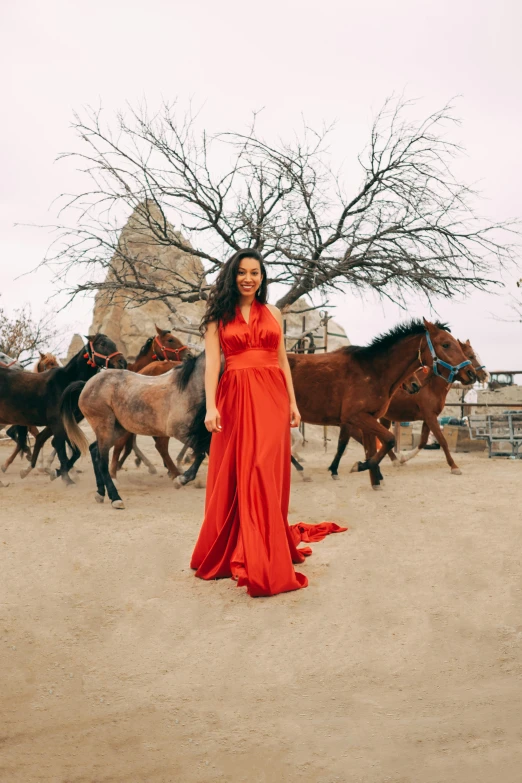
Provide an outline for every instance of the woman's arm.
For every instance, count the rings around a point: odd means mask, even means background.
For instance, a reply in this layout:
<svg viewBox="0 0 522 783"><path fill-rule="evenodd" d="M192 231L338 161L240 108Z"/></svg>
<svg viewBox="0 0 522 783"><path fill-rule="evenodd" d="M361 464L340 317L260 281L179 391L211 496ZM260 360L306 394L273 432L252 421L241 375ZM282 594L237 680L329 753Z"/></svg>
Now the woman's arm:
<svg viewBox="0 0 522 783"><path fill-rule="evenodd" d="M216 406L216 395L219 377L221 362L221 358L218 326L216 322L210 322L207 327L205 334L205 383L206 405L205 427L211 432L216 432L221 431L221 418Z"/></svg>
<svg viewBox="0 0 522 783"><path fill-rule="evenodd" d="M270 310L280 325L281 329L281 335L278 350L278 360L285 377L290 405L290 427L298 427L301 421L301 417L297 406L291 372L287 356L283 334L283 321L279 309L272 305L268 305Z"/></svg>

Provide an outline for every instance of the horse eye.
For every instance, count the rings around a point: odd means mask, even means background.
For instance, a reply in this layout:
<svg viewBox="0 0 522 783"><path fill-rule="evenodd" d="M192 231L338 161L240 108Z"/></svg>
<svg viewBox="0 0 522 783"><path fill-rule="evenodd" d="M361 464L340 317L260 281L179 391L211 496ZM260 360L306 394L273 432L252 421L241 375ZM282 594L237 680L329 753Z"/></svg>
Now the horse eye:
<svg viewBox="0 0 522 783"><path fill-rule="evenodd" d="M442 346L443 349L448 349L450 348L450 344L448 343L444 343Z"/></svg>

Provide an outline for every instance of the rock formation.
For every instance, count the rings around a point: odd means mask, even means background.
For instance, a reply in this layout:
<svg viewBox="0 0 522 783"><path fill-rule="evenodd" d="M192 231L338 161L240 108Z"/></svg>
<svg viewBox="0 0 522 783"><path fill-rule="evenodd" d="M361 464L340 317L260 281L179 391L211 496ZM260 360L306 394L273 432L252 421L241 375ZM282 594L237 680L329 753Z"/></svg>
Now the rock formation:
<svg viewBox="0 0 522 783"><path fill-rule="evenodd" d="M103 332L113 339L128 360L133 360L148 337L155 335L155 324L164 329L171 328L173 323L183 323L197 327L205 309L205 303L201 301L190 303L182 302L173 297L177 312L174 314L164 302L156 300L135 306L124 292L120 295L110 297L103 291L99 291L95 298L92 324L88 333ZM174 247L160 245L149 226L145 224L139 206L133 213L122 230L119 242L137 262L147 266L147 274L150 280L156 279L164 285L170 272L187 280L197 279L203 272L203 267L199 258ZM173 330L182 341L198 345L202 344L201 338L196 335L177 333ZM152 268L148 261L151 257L157 259L159 269ZM119 262L116 256L113 260L114 267L118 269ZM108 279L115 276L110 270ZM168 226L169 230L175 234L173 227ZM152 214L154 208L149 207Z"/></svg>
<svg viewBox="0 0 522 783"><path fill-rule="evenodd" d="M177 312L173 313L162 300L155 300L135 306L125 292L110 296L104 291L99 291L95 298L93 318L89 333L103 332L114 340L127 359L133 361L147 338L155 334L155 324L164 329L170 328L186 344L196 347L202 347L202 339L196 334L184 333L175 329L180 323L196 331L205 309L205 301L186 303L172 297ZM137 207L122 230L118 244L145 269L149 279L159 281L163 287L168 286L168 274L180 276L186 280L200 280L204 270L198 257L171 246L161 246L143 217L143 207ZM288 308L283 315L286 321L287 348L291 349L297 337L304 331L312 331L317 348L324 347L324 330L318 310L309 310L310 303L303 297ZM340 325L330 320L328 326L328 340L328 351L334 350L342 345L349 345L349 341ZM79 350L84 341L81 336L75 335L67 353L68 359ZM114 279L116 274L121 272L120 262L116 254L112 262L114 270L109 271L108 280ZM153 215L156 208L153 204L148 211L159 220L160 215ZM156 259L158 263L151 267L150 259ZM174 234L174 228L169 225L168 230Z"/></svg>

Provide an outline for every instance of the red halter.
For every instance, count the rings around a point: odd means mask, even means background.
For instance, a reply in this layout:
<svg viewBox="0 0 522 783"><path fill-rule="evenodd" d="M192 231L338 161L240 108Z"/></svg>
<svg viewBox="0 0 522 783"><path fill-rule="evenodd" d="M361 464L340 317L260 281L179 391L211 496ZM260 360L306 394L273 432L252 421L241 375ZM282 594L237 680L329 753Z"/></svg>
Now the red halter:
<svg viewBox="0 0 522 783"><path fill-rule="evenodd" d="M8 364L5 363L0 360L0 366L2 366L4 368L9 368L18 363L16 359L14 360Z"/></svg>
<svg viewBox="0 0 522 783"><path fill-rule="evenodd" d="M93 367L99 366L95 360L95 356L105 360L105 368L108 368L108 363L110 359L116 356L123 356L122 352L117 351L107 356L103 354L96 352L93 347L92 341L89 341L89 346L91 354L89 356L89 350L87 350L83 357L87 359L87 364Z"/></svg>
<svg viewBox="0 0 522 783"><path fill-rule="evenodd" d="M170 348L161 344L157 335L155 337L153 342L153 346L157 346L156 351L152 356L153 360L161 359L162 360L169 360L169 356L166 354L171 353L175 355L175 361L181 361L180 354L182 351L187 350L187 346L182 346L176 349Z"/></svg>

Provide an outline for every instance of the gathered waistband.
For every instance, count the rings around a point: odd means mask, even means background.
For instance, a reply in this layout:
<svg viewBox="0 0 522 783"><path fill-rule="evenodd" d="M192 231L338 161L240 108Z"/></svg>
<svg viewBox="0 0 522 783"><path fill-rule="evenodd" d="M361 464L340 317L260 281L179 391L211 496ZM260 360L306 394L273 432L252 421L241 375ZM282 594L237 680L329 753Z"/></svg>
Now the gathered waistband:
<svg viewBox="0 0 522 783"><path fill-rule="evenodd" d="M238 353L226 356L226 370L238 370L250 368L279 367L278 354L276 350L270 350L254 348L250 348Z"/></svg>

